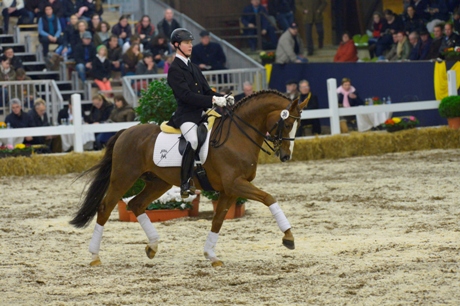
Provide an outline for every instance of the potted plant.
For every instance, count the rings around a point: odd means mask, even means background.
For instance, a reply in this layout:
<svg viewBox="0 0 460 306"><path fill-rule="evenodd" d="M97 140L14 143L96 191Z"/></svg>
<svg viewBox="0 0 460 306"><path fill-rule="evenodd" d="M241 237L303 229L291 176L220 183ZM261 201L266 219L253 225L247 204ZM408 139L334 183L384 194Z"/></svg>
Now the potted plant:
<svg viewBox="0 0 460 306"><path fill-rule="evenodd" d="M176 100L171 89L167 83L165 78L159 80L155 80L150 83L146 90L142 90L141 97L139 100L139 105L136 109L137 117L141 123L145 123L154 122L159 124L170 119L177 106Z"/></svg>
<svg viewBox="0 0 460 306"><path fill-rule="evenodd" d="M261 60L262 65L270 64L274 62L276 57L275 52L267 52L264 51L260 52L259 56Z"/></svg>
<svg viewBox="0 0 460 306"><path fill-rule="evenodd" d="M456 95L457 96L449 96L442 99L439 105L438 110L441 117L443 117L447 118L448 124L450 128L455 129L459 129L460 127L460 96Z"/></svg>
<svg viewBox="0 0 460 306"><path fill-rule="evenodd" d="M389 132L394 132L402 130L414 128L419 124L419 120L413 116L409 116L405 117L394 117L389 119L384 122L383 127Z"/></svg>
<svg viewBox="0 0 460 306"><path fill-rule="evenodd" d="M243 217L245 213L245 204L247 201L247 199L239 197L231 206L228 211L226 215L225 219L230 219ZM217 207L219 196L219 192L215 191L203 191L202 194L204 196L212 201L214 212L215 212Z"/></svg>
<svg viewBox="0 0 460 306"><path fill-rule="evenodd" d="M17 144L14 146L10 144L9 144L5 146L0 146L0 158L11 157L17 157L22 156L29 157L31 156L33 152L33 148L31 146L27 146L23 144Z"/></svg>

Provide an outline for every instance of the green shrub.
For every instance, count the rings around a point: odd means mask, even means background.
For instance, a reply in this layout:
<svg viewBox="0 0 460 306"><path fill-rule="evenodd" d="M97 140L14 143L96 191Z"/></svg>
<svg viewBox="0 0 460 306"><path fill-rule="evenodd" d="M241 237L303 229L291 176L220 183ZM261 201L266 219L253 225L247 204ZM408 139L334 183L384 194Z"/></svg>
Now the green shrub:
<svg viewBox="0 0 460 306"><path fill-rule="evenodd" d="M142 123L154 122L160 124L164 121L168 121L176 109L177 103L173 94L172 90L167 83L166 79L161 79L159 80L155 80L151 82L146 90L142 90L140 99L139 100L139 105L136 109L139 121Z"/></svg>
<svg viewBox="0 0 460 306"><path fill-rule="evenodd" d="M219 192L217 191L202 191L201 194L212 201L217 201L219 197ZM236 201L236 202L237 205L241 205L248 201L247 200L247 199L239 197L238 197Z"/></svg>
<svg viewBox="0 0 460 306"><path fill-rule="evenodd" d="M441 117L450 118L460 117L460 96L449 96L442 99L439 105L438 110Z"/></svg>

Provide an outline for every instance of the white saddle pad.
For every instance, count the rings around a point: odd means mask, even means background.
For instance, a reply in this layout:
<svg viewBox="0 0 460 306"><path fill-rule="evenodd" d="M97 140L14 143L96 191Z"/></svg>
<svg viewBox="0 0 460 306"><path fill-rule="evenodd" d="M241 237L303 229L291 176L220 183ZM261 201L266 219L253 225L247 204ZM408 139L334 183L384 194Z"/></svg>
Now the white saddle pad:
<svg viewBox="0 0 460 306"><path fill-rule="evenodd" d="M180 167L182 160L182 156L179 152L179 137L182 135L176 134L172 134L161 132L160 133L157 138L154 149L153 160L156 166L161 167ZM211 132L209 131L206 139L200 150L199 155L201 163L204 164L207 158L209 147L209 141Z"/></svg>

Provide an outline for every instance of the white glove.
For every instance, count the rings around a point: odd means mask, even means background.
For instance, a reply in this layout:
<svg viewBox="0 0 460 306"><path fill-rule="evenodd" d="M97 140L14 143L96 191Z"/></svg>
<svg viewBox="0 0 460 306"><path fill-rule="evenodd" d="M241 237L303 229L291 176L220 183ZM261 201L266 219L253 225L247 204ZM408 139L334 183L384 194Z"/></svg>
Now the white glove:
<svg viewBox="0 0 460 306"><path fill-rule="evenodd" d="M230 95L229 95L226 97L227 105L231 106L234 105L235 101L234 97Z"/></svg>
<svg viewBox="0 0 460 306"><path fill-rule="evenodd" d="M212 103L217 106L222 107L226 106L227 104L227 100L223 97L213 96Z"/></svg>

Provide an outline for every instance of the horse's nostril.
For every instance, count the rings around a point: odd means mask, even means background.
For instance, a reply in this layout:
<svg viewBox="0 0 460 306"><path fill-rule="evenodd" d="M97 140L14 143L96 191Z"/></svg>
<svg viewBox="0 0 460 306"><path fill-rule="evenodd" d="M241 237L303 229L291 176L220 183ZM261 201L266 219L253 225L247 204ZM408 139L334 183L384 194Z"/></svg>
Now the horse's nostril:
<svg viewBox="0 0 460 306"><path fill-rule="evenodd" d="M290 156L283 156L281 160L283 162L285 162L289 160L290 158Z"/></svg>

